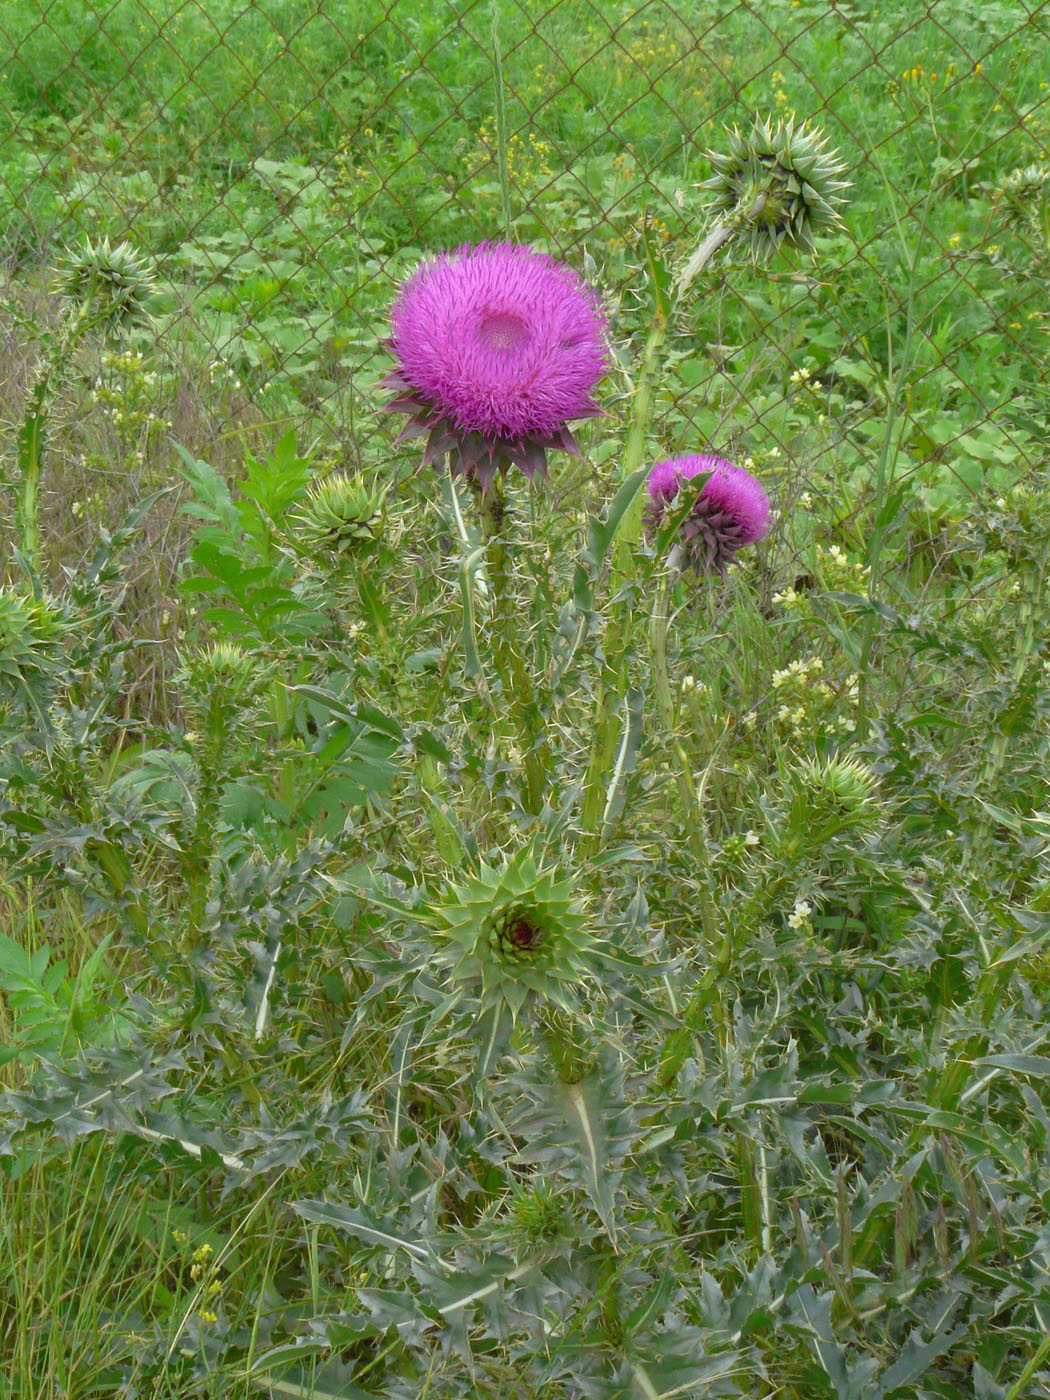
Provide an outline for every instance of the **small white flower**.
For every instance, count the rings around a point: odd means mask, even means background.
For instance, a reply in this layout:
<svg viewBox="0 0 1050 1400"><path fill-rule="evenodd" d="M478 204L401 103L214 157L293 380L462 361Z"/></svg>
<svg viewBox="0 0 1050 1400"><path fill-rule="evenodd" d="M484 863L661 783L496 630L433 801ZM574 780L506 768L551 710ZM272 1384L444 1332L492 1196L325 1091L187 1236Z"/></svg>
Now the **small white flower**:
<svg viewBox="0 0 1050 1400"><path fill-rule="evenodd" d="M799 930L808 927L812 908L809 902L802 898L797 898L792 912L787 921L789 927L795 930Z"/></svg>

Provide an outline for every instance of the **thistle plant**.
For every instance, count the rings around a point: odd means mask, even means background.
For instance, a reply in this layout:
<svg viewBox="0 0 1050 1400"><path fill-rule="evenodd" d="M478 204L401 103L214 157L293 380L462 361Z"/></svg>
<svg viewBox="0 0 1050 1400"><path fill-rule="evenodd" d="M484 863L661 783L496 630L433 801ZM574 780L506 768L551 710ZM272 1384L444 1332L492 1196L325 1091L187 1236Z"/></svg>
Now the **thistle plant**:
<svg viewBox="0 0 1050 1400"><path fill-rule="evenodd" d="M671 586L683 569L692 569L698 580L705 575L726 573L740 547L760 541L769 530L769 501L761 484L746 470L710 453L668 459L655 464L648 475L647 488L650 504L647 516L651 535L658 536L668 514L673 514L671 526L675 534L655 599L650 628L657 697L665 727L672 733L676 724L667 667L666 640ZM703 484L684 515L673 507L689 482L699 480Z"/></svg>
<svg viewBox="0 0 1050 1400"><path fill-rule="evenodd" d="M709 206L715 217L714 225L675 280L647 236L643 235L653 300L650 330L635 381L624 463L624 481L638 480L637 492L618 529L617 566L627 577L638 577L634 551L642 535L644 494L641 470L645 459L655 380L661 368L661 350L678 311L703 267L732 240L746 237L753 259L765 262L781 247L812 249L814 232L840 223L844 165L815 128L786 119L773 124L756 120L746 137L733 130L724 153L708 153L715 174L700 187L712 191ZM626 691L625 657L631 630L631 602L626 598L611 619L605 646L611 673L600 680L584 801L584 826L596 840L602 776L609 768L616 742L616 704L610 697ZM695 539L711 539L696 521Z"/></svg>
<svg viewBox="0 0 1050 1400"><path fill-rule="evenodd" d="M541 721L532 681L517 641L517 623L508 566L504 479L514 465L534 483L547 475L547 452L557 449L580 455L568 422L599 414L592 392L607 368L606 328L599 298L570 268L527 247L502 242L462 248L423 264L403 287L394 304L391 347L397 363L384 382L397 392L385 410L409 415L399 439L426 437L422 466L446 457L452 478L466 479L478 501L491 601L492 658L523 757L527 810L537 813L543 805L546 782Z"/></svg>
<svg viewBox="0 0 1050 1400"><path fill-rule="evenodd" d="M703 814L699 807L692 761L677 737L677 714L667 664L667 635L672 587L684 570L691 570L697 582L705 576L725 574L740 548L763 539L769 528L769 502L763 487L748 471L710 453L666 459L653 465L647 480L649 534L659 541L671 530L670 549L656 591L650 625L650 638L656 699L666 739L672 744L678 768L678 791L691 836L692 848L708 890L701 903L701 918L709 945L714 937Z"/></svg>
<svg viewBox="0 0 1050 1400"><path fill-rule="evenodd" d="M88 241L82 249L72 255L58 277L57 290L65 306L64 325L50 339L16 440L20 481L19 514L22 553L34 565L39 551L38 500L49 417L55 395L59 392L81 340L91 331L98 330L106 337L117 336L149 318L149 306L157 287L154 269L126 243L112 245L107 237L97 243Z"/></svg>

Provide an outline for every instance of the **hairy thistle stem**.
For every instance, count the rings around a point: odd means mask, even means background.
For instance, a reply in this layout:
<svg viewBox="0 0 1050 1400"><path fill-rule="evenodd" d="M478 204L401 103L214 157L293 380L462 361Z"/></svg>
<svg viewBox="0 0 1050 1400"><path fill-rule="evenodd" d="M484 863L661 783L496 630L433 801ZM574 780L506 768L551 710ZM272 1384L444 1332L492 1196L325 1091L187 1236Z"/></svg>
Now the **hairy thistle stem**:
<svg viewBox="0 0 1050 1400"><path fill-rule="evenodd" d="M701 921L708 950L714 950L717 934L715 923L704 819L697 793L693 766L683 745L677 737L677 715L670 684L666 648L671 592L681 566L684 550L679 543L671 550L658 586L650 621L650 642L656 700L664 732L672 746L677 767L676 782L684 817L688 827L690 844L703 888L700 904Z"/></svg>
<svg viewBox="0 0 1050 1400"><path fill-rule="evenodd" d="M502 473L497 473L484 493L478 490L478 496L486 563L485 570L490 591L491 649L493 663L501 684L504 703L513 723L524 769L527 811L537 813L542 809L546 784L543 754L542 720L531 679L517 643L516 632L517 623L507 554Z"/></svg>

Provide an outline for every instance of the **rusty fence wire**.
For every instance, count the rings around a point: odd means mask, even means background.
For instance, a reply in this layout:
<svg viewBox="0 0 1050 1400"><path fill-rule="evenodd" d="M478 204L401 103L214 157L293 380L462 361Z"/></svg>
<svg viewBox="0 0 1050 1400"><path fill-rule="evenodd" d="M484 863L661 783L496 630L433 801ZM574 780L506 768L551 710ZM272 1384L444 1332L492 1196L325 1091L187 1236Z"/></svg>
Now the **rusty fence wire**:
<svg viewBox="0 0 1050 1400"><path fill-rule="evenodd" d="M816 251L757 268L733 256L713 263L671 329L658 388L652 450L714 447L749 456L781 476L781 496L821 492L844 519L890 448L895 476L927 521L950 518L983 483L1008 482L1045 462L1050 413L1047 340L1050 273L1050 4L791 0L455 0L427 5L373 0L10 0L0 10L0 243L6 304L46 324L51 270L84 238L126 239L158 262L163 290L156 330L98 368L83 416L107 412L115 455L135 436L136 461L148 471L197 410L217 442L236 421L303 425L344 459L363 466L390 452L394 425L376 413L390 298L405 273L426 251L508 236L561 255L596 280L607 302L618 362L606 395L612 416L584 435L594 465L615 472L617 415L626 403L652 311L644 243L674 271L704 236L703 181L728 127L760 118L812 120L842 152L852 181L843 230L821 239ZM7 319L2 412L13 423L26 380L23 334ZM158 375L173 385L162 413L135 409ZM97 452L84 469L106 472Z"/></svg>

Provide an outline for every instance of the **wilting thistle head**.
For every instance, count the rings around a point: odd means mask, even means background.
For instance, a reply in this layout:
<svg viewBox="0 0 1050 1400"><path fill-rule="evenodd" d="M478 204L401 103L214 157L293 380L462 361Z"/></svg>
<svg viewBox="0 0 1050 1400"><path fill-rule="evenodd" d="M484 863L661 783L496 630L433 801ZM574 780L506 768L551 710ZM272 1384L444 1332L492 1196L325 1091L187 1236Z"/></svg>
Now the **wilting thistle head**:
<svg viewBox="0 0 1050 1400"><path fill-rule="evenodd" d="M121 329L148 318L150 303L157 290L156 270L125 241L112 246L107 236L99 242L87 241L83 248L71 254L58 279L58 291L74 308L87 310L100 322L114 330Z"/></svg>
<svg viewBox="0 0 1050 1400"><path fill-rule="evenodd" d="M649 523L655 528L686 482L695 477L708 474L696 500L681 526L679 541L685 564L693 568L697 575L726 572L738 549L763 538L769 529L769 501L761 484L746 470L712 454L699 454L668 459L655 464L649 474L648 489L651 500Z"/></svg>
<svg viewBox="0 0 1050 1400"><path fill-rule="evenodd" d="M532 854L526 849L498 871L484 864L464 885L454 886L430 911L427 918L437 943L437 960L449 968L452 982L468 985L481 996L482 1008L504 1003L515 1017L530 997L537 996L560 1005L568 1005L567 986L580 980L587 970L586 955L594 940L584 902L576 893L572 882L538 867Z"/></svg>
<svg viewBox="0 0 1050 1400"><path fill-rule="evenodd" d="M712 192L711 207L721 221L738 224L735 235L748 238L753 259L766 261L784 242L812 249L814 232L840 224L841 193L850 183L839 178L846 167L817 130L792 118L772 123L757 121L744 136L735 128L729 133L725 152L707 152L714 174L699 186Z"/></svg>
<svg viewBox="0 0 1050 1400"><path fill-rule="evenodd" d="M384 382L398 392L386 411L408 413L409 419L399 438L427 436L423 465L447 454L452 475L472 478L485 491L497 472L514 462L532 479L546 475L546 452L552 448L579 452L567 423L600 413L591 395L607 366L605 322L598 297L569 267L528 247L503 243L463 247L424 263L400 290L393 308L392 349L398 363Z"/></svg>
<svg viewBox="0 0 1050 1400"><path fill-rule="evenodd" d="M347 555L370 552L376 544L382 529L386 490L373 490L358 477L344 473L335 473L323 479L312 488L298 518L300 537L308 547L318 552Z"/></svg>

